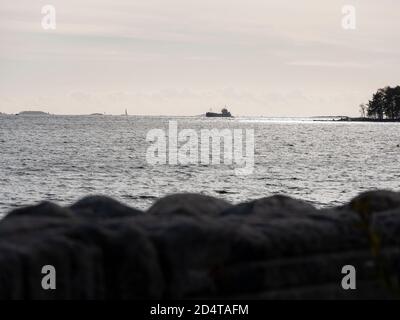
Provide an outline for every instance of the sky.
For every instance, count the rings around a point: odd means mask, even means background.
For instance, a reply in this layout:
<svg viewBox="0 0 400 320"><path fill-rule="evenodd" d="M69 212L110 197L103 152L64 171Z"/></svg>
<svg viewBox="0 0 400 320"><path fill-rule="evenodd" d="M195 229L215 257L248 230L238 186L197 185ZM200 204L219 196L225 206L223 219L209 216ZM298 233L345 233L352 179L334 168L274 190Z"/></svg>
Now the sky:
<svg viewBox="0 0 400 320"><path fill-rule="evenodd" d="M163 0L45 0L0 0L0 112L15 113L25 110L40 110L56 114L86 114L91 113L122 114L126 108L129 114L146 115L198 115L210 110L218 111L226 105L235 116L282 116L359 115L359 104L366 102L379 87L400 85L400 1L396 0L244 0ZM56 29L46 30L42 27L43 5L53 5L56 11ZM344 4L355 7L355 29L345 29L342 25Z"/></svg>

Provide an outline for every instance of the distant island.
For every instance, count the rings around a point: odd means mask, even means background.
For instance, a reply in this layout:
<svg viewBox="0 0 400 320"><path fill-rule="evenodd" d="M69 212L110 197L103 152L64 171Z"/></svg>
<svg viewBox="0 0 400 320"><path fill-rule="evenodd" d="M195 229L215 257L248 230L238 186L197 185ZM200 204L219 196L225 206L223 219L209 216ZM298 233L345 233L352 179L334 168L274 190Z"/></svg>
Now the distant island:
<svg viewBox="0 0 400 320"><path fill-rule="evenodd" d="M42 111L23 111L17 114L18 115L22 115L37 116L48 115L50 114Z"/></svg>
<svg viewBox="0 0 400 320"><path fill-rule="evenodd" d="M373 94L372 99L368 103L359 105L359 109L361 117L342 117L337 121L358 121L381 122L400 122L400 86L393 87L387 86L377 90L377 92Z"/></svg>
<svg viewBox="0 0 400 320"><path fill-rule="evenodd" d="M372 99L367 103L360 104L359 109L360 117L339 116L333 116L311 117L312 118L332 118L328 120L323 120L319 119L313 121L338 121L361 122L400 122L400 86L393 87L387 86L377 90L377 92L373 94Z"/></svg>
<svg viewBox="0 0 400 320"><path fill-rule="evenodd" d="M206 117L232 117L231 113L226 109L228 108L223 108L221 111L221 113L208 112L206 113Z"/></svg>
<svg viewBox="0 0 400 320"><path fill-rule="evenodd" d="M331 121L340 121L357 122L400 122L400 119L391 119L385 118L381 119L366 117L343 117L339 119L334 119Z"/></svg>

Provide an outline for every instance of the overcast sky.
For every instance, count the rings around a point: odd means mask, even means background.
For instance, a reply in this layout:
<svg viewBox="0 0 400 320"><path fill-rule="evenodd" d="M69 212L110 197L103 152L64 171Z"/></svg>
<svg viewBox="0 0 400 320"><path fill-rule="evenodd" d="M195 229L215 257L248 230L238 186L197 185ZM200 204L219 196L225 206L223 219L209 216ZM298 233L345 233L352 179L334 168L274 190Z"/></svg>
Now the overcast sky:
<svg viewBox="0 0 400 320"><path fill-rule="evenodd" d="M400 84L400 0L304 0L300 1L286 0L163 0L46 0L0 0L0 112L15 113L23 110L36 109L59 114L80 114L98 112L121 115L127 107L129 114L196 115L228 105L234 115L289 116L332 115L358 115L358 104L367 101L376 89L383 86ZM56 8L56 30L44 30L41 25L42 16L41 7L48 3ZM342 29L342 5L353 5L356 9L356 30Z"/></svg>

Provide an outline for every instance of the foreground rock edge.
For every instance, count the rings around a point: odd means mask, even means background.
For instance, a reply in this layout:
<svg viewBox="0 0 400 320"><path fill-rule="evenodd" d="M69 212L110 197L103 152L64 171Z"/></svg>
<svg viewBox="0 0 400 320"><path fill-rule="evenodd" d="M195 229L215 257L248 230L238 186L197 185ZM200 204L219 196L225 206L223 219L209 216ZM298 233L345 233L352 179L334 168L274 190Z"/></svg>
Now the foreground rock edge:
<svg viewBox="0 0 400 320"><path fill-rule="evenodd" d="M62 207L49 202L14 210L0 221L0 299L89 299L216 298L220 297L266 299L324 299L397 298L400 269L400 193L380 190L361 194L343 206L326 209L317 209L303 201L284 196L273 196L233 205L223 200L203 195L191 194L171 195L157 201L145 212L132 208L108 197L96 196L87 197L70 206ZM357 271L357 290L344 290L341 285L343 265L354 265ZM53 265L57 271L57 290L42 290L42 265Z"/></svg>

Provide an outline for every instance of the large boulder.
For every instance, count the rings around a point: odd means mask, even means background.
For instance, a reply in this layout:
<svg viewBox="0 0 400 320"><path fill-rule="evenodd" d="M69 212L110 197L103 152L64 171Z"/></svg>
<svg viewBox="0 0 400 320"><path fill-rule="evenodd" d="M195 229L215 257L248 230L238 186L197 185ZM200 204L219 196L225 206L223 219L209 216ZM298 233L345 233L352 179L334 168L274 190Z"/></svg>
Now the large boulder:
<svg viewBox="0 0 400 320"><path fill-rule="evenodd" d="M119 202L111 198L104 196L89 196L80 200L74 204L69 207L71 211L83 217L94 219L113 219L118 218L131 217L142 213L140 210L134 209Z"/></svg>
<svg viewBox="0 0 400 320"><path fill-rule="evenodd" d="M87 218L96 213L96 208L104 208L104 203L102 199L98 205L94 205L94 210L83 211L83 215L78 215L68 208L63 208L51 203L19 209L10 213L0 223L0 298L7 299L113 299L161 298L164 291L164 280L155 248L145 235L132 224L120 223L112 225L92 223L102 216L102 212L92 220ZM46 264L56 267L57 283L57 290L43 290L41 285L42 269ZM121 212L126 207L110 200L120 218L125 217ZM131 218L138 212L133 209L126 210ZM105 211L112 217L113 210Z"/></svg>
<svg viewBox="0 0 400 320"><path fill-rule="evenodd" d="M161 217L169 217L173 215L182 215L200 218L218 216L223 211L232 206L231 204L223 200L209 196L200 194L182 193L184 194L176 194L167 196L157 201L148 209L147 214L153 215L157 215Z"/></svg>
<svg viewBox="0 0 400 320"><path fill-rule="evenodd" d="M384 211L396 209L400 210L400 193L386 190L376 190L363 193L357 196L350 201L350 203L346 206L356 211L363 211L367 212L376 213Z"/></svg>
<svg viewBox="0 0 400 320"><path fill-rule="evenodd" d="M56 204L46 201L45 201L36 205L19 208L14 210L5 216L7 219L17 217L17 218L25 216L31 218L71 218L71 211L66 208L61 207Z"/></svg>

